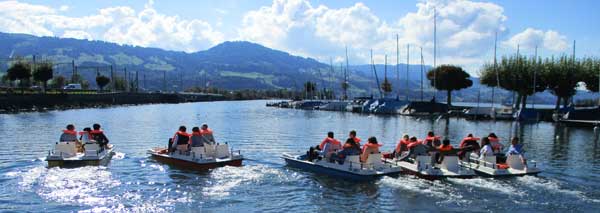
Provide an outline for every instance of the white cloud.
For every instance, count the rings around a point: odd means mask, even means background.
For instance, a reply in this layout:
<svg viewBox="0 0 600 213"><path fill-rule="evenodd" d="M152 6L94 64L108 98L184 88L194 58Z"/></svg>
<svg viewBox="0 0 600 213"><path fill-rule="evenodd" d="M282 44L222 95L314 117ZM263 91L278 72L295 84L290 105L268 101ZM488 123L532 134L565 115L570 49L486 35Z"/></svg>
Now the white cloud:
<svg viewBox="0 0 600 213"><path fill-rule="evenodd" d="M42 36L56 36L85 39L103 40L111 42L149 47L155 47L173 50L194 51L205 49L223 41L225 36L206 22L198 19L183 19L176 16L171 16L160 13L153 8L153 2L149 1L142 10L138 12L129 7L112 7L100 9L97 14L80 17L71 17L60 14L70 8L61 6L58 10L50 7L17 2L17 1L0 2L0 32L24 33Z"/></svg>
<svg viewBox="0 0 600 213"><path fill-rule="evenodd" d="M505 40L504 44L515 49L519 46L522 48L531 49L537 47L542 48L553 51L563 51L569 48L566 36L562 35L555 31L551 30L545 31L537 29L532 28L528 28L522 32L516 34L506 41Z"/></svg>
<svg viewBox="0 0 600 213"><path fill-rule="evenodd" d="M463 62L470 63L481 59L493 46L494 35L497 31L500 36L507 34L507 28L503 25L507 18L503 13L503 8L493 3L486 3L456 0L438 1L425 1L417 4L417 11L406 14L393 23L388 23L377 16L364 3L357 3L350 7L334 9L321 5L315 7L305 0L274 0L270 7L263 7L245 14L239 33L241 39L262 43L271 47L281 49L299 54L305 54L326 61L332 56L343 54L343 45L349 45L351 57L354 63L368 63L369 49L374 48L376 63L382 63L385 52L393 57L388 57L388 61L395 61L396 43L394 35L398 34L401 47L401 62L404 62L406 44L410 44L412 48L413 59L417 59L418 47L423 47L426 63L432 63L433 47L433 11L435 6L437 12L438 64Z"/></svg>
<svg viewBox="0 0 600 213"><path fill-rule="evenodd" d="M70 7L67 5L63 5L59 7L59 10L62 12L68 11Z"/></svg>

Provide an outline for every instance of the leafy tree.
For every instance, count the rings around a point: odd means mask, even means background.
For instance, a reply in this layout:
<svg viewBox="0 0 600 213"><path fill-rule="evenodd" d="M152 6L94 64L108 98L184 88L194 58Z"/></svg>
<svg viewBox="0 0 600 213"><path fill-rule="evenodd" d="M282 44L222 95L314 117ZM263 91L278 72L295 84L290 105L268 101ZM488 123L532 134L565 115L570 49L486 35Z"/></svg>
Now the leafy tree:
<svg viewBox="0 0 600 213"><path fill-rule="evenodd" d="M47 88L47 81L53 78L53 66L51 62L44 62L37 65L33 73L33 79L38 82L41 82L44 90Z"/></svg>
<svg viewBox="0 0 600 213"><path fill-rule="evenodd" d="M583 73L583 79L582 79L585 84L587 90L594 92L600 92L599 90L600 72L600 60L592 58L585 58L582 62L581 64Z"/></svg>
<svg viewBox="0 0 600 213"><path fill-rule="evenodd" d="M107 77L103 75L98 75L96 78L96 82L97 84L101 91L105 87L110 82L110 78Z"/></svg>
<svg viewBox="0 0 600 213"><path fill-rule="evenodd" d="M25 82L29 80L31 77L31 68L29 64L24 61L19 59L13 64L11 66L7 71L7 77L10 81L14 81L19 80L21 86L26 86Z"/></svg>
<svg viewBox="0 0 600 213"><path fill-rule="evenodd" d="M564 107L569 103L570 98L576 94L576 89L579 82L581 82L584 77L580 64L572 58L567 56L562 56L558 59L547 59L544 64L545 68L544 77L548 83L548 88L553 95L557 96L557 99L555 109L559 108L561 99L563 102Z"/></svg>
<svg viewBox="0 0 600 213"><path fill-rule="evenodd" d="M480 82L485 85L492 87L498 86L506 90L514 92L518 94L517 101L515 107L517 108L526 106L527 97L532 95L537 92L543 92L547 87L547 83L548 79L544 76L545 70L544 65L540 59L532 58L534 57L529 58L522 56L515 55L513 56L503 57L494 70L493 64L485 64L483 67L480 78ZM534 88L534 77L536 82Z"/></svg>
<svg viewBox="0 0 600 213"><path fill-rule="evenodd" d="M433 86L439 90L447 90L447 104L451 106L451 92L454 90L460 90L466 88L471 87L473 83L470 79L470 75L466 72L460 67L452 65L441 65L431 70L427 73L427 77L430 81L431 86Z"/></svg>
<svg viewBox="0 0 600 213"><path fill-rule="evenodd" d="M349 90L349 85L348 81L344 81L341 83L341 87L343 91L343 98L341 99L345 99L344 100L348 98L347 93L348 88Z"/></svg>

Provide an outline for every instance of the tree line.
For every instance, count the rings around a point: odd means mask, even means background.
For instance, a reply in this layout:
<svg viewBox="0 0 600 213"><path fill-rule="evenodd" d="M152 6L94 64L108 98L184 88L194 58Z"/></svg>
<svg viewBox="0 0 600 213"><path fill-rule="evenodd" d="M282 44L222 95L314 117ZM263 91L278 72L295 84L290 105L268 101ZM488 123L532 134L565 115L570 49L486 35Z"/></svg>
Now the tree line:
<svg viewBox="0 0 600 213"><path fill-rule="evenodd" d="M559 57L552 57L543 59L540 57L530 57L516 54L502 57L499 63L488 63L484 64L481 70L480 80L482 84L491 87L498 87L513 92L517 95L515 106L517 108L525 108L527 97L534 95L536 93L548 90L557 97L555 105L555 110L560 108L561 100L564 107L570 103L572 98L577 93L577 88L581 86L590 91L595 92L599 92L600 70L600 60L589 57L578 59L571 56L564 55Z"/></svg>
<svg viewBox="0 0 600 213"><path fill-rule="evenodd" d="M36 84L41 86L44 92L47 89L61 89L66 85L72 83L81 84L83 89L87 89L91 86L87 80L83 79L81 75L75 74L68 79L61 75L55 76L53 62L47 60L34 63L23 58L18 57L13 61L12 61L5 73L0 80L8 85L12 88L19 88L24 89ZM96 84L101 91L112 81L115 90L125 90L126 82L123 78L119 77L112 79L97 72L95 80Z"/></svg>

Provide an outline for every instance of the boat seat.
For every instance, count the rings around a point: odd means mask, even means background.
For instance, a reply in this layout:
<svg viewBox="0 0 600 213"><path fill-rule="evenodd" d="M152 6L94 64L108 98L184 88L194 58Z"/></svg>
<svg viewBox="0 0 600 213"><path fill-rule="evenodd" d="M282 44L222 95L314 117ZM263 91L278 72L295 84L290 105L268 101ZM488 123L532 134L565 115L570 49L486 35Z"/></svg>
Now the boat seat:
<svg viewBox="0 0 600 213"><path fill-rule="evenodd" d="M87 151L92 151L96 152L96 151L100 150L100 148L99 144L95 143L86 143L84 147L86 151L87 154Z"/></svg>
<svg viewBox="0 0 600 213"><path fill-rule="evenodd" d="M191 147L191 151L196 158L206 158L209 156L207 156L205 151L205 147Z"/></svg>
<svg viewBox="0 0 600 213"><path fill-rule="evenodd" d="M450 171L457 172L459 169L458 157L456 156L444 156L444 158L441 165L441 168Z"/></svg>
<svg viewBox="0 0 600 213"><path fill-rule="evenodd" d="M494 167L495 169L496 165L496 156L485 156L484 158L480 160L483 164L484 166L489 167Z"/></svg>
<svg viewBox="0 0 600 213"><path fill-rule="evenodd" d="M348 155L350 156L346 156L345 163L345 164L350 165L352 169L361 169L361 167L360 156L358 155Z"/></svg>
<svg viewBox="0 0 600 213"><path fill-rule="evenodd" d="M229 157L229 149L228 144L221 144L216 146L216 157L219 158L224 158Z"/></svg>
<svg viewBox="0 0 600 213"><path fill-rule="evenodd" d="M64 156L75 156L77 152L76 142L60 142L55 145L55 153Z"/></svg>
<svg viewBox="0 0 600 213"><path fill-rule="evenodd" d="M431 167L431 156L425 155L418 155L416 159L417 167L419 170Z"/></svg>
<svg viewBox="0 0 600 213"><path fill-rule="evenodd" d="M525 167L521 160L521 156L519 155L508 155L507 158L506 163L508 164L509 168L520 170L523 170Z"/></svg>
<svg viewBox="0 0 600 213"><path fill-rule="evenodd" d="M366 163L367 163L368 166L374 168L378 168L382 166L383 165L382 158L382 154L380 153L375 153L373 154L369 154L369 156Z"/></svg>
<svg viewBox="0 0 600 213"><path fill-rule="evenodd" d="M213 157L215 157L216 148L215 146L217 145L208 144L204 144L205 152L206 156Z"/></svg>

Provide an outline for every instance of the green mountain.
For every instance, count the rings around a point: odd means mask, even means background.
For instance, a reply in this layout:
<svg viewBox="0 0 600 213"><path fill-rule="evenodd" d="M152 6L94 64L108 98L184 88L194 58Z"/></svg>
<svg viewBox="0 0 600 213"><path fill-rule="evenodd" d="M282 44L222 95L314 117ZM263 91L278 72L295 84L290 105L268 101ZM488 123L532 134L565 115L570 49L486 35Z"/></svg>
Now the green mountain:
<svg viewBox="0 0 600 213"><path fill-rule="evenodd" d="M0 57L4 59L0 70L6 70L9 62L14 58L20 56L32 61L34 54L37 61L44 60L51 60L56 64L55 68L56 74L70 76L73 71L73 61L78 73L91 82L96 74L110 75L111 65L115 76L124 76L126 68L130 79L134 79L135 72L138 72L138 78L141 86L151 90L162 89L167 84L167 90L180 90L184 88L209 84L216 87L231 89L242 89L246 88L261 89L276 89L280 88L301 89L304 82L310 80L318 83L339 81L339 74L331 77L330 67L313 59L296 56L280 51L271 49L254 43L238 41L222 43L207 50L191 53L164 50L156 48L147 48L128 45L120 45L108 42L49 37L39 37L21 34L0 33ZM324 76L327 71L329 76Z"/></svg>

